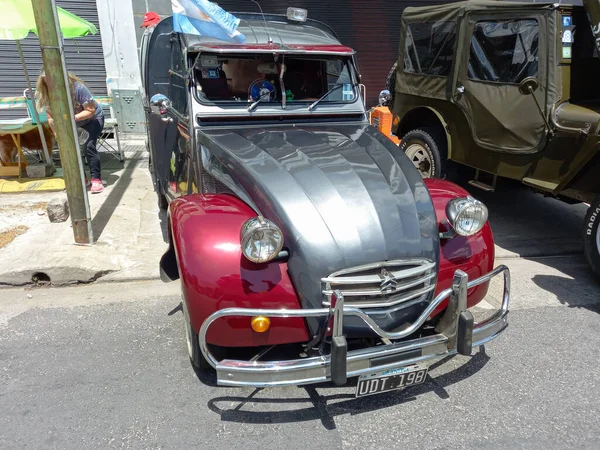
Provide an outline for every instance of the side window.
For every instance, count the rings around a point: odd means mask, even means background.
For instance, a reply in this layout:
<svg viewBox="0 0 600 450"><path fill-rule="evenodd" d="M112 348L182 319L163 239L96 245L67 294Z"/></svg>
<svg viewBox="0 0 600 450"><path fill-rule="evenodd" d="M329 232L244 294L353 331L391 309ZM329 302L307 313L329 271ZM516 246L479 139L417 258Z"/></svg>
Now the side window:
<svg viewBox="0 0 600 450"><path fill-rule="evenodd" d="M187 115L187 104L186 85L184 76L185 68L183 61L183 55L181 51L180 43L176 40L171 40L171 69L173 73L170 74L170 87L169 98L171 101L173 108L181 114Z"/></svg>
<svg viewBox="0 0 600 450"><path fill-rule="evenodd" d="M404 50L404 71L410 73L439 76L448 76L450 72L452 64L454 52L454 46L456 38L456 23L452 22L439 22L419 23L412 23L407 26Z"/></svg>
<svg viewBox="0 0 600 450"><path fill-rule="evenodd" d="M484 21L476 22L471 40L470 57L468 67L468 77L472 80L519 84L525 77L537 75L538 68L539 28L537 20L533 19L523 19L521 20Z"/></svg>

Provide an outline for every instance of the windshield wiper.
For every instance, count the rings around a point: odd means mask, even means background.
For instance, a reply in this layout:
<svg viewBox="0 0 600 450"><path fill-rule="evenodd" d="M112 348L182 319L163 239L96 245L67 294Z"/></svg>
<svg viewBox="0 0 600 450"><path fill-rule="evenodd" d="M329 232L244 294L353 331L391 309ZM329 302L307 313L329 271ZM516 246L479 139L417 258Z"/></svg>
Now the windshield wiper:
<svg viewBox="0 0 600 450"><path fill-rule="evenodd" d="M338 89L344 86L346 83L341 83L336 85L321 97L310 105L308 109L309 112L313 110L321 101L327 97L332 93Z"/></svg>
<svg viewBox="0 0 600 450"><path fill-rule="evenodd" d="M261 103L266 96L269 95L273 94L273 91L268 91L270 92L266 92L259 96L259 98L248 107L247 110L248 112L252 112L257 106L260 102Z"/></svg>

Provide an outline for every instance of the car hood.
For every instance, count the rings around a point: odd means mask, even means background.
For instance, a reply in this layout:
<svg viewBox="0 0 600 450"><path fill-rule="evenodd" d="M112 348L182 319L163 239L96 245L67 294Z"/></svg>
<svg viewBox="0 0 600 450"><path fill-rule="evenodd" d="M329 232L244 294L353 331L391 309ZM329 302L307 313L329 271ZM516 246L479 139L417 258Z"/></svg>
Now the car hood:
<svg viewBox="0 0 600 450"><path fill-rule="evenodd" d="M284 233L285 245L289 250L288 270L304 307L322 307L321 279L336 271L381 261L412 258L425 258L438 262L439 233L433 205L423 180L410 161L398 151L398 147L369 124L330 126L281 126L200 130L198 134L199 144L215 158L227 178L232 177L262 215L278 224Z"/></svg>

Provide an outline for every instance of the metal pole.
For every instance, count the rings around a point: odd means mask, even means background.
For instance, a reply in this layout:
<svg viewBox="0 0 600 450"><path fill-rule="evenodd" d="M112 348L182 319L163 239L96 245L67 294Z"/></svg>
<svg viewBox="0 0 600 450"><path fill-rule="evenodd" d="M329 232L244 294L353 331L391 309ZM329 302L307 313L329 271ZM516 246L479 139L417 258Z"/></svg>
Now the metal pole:
<svg viewBox="0 0 600 450"><path fill-rule="evenodd" d="M50 96L50 106L55 126L69 203L75 243L80 244L93 244L93 237L90 208L84 178L84 170L78 141L72 101L63 51L62 41L56 7L54 0L35 0L32 4Z"/></svg>
<svg viewBox="0 0 600 450"><path fill-rule="evenodd" d="M33 108L32 107L34 116L40 136L43 148L44 154L45 159L47 164L52 164L51 156L48 148L47 148L45 136L42 126L40 122L35 102L33 95L33 91L25 60L24 57L20 41L17 39L16 43L22 64L24 70L28 88L29 91L32 96Z"/></svg>

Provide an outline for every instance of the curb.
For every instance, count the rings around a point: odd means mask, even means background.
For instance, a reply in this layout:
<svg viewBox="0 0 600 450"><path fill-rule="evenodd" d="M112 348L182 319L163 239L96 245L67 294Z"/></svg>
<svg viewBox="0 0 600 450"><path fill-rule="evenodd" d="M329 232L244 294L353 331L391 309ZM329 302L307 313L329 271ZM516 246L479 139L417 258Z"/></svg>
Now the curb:
<svg viewBox="0 0 600 450"><path fill-rule="evenodd" d="M150 281L159 281L161 280L160 276L141 276L133 277L111 278L105 278L101 275L98 279L82 280L61 281L57 283L52 282L48 283L36 283L31 280L27 282L17 281L0 281L0 292L4 289L28 288L37 287L54 287L58 288L82 286L94 284L119 284L139 282ZM0 274L0 279L4 279L4 276Z"/></svg>
<svg viewBox="0 0 600 450"><path fill-rule="evenodd" d="M63 178L46 178L42 179L32 179L12 180L0 179L0 193L5 194L28 192L53 192L64 191L66 187L65 182Z"/></svg>

